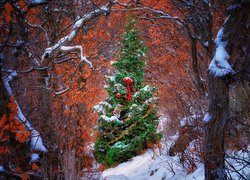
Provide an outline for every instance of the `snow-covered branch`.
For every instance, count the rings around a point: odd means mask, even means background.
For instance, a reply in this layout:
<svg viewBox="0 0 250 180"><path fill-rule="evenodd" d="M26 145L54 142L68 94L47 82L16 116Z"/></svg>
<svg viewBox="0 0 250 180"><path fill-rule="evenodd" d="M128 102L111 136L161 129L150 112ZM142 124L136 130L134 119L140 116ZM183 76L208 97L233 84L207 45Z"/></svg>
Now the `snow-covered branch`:
<svg viewBox="0 0 250 180"><path fill-rule="evenodd" d="M68 87L66 87L60 90L54 90L50 88L42 86L40 87L43 88L44 88L54 93L55 95L59 95L64 93L70 90L70 88ZM38 85L38 87L39 87L39 86Z"/></svg>
<svg viewBox="0 0 250 180"><path fill-rule="evenodd" d="M180 25L183 25L184 24L180 18L176 16L172 16L168 13L164 12L164 11L151 8L147 6L138 5L139 7L128 9L124 9L124 11L131 10L133 11L144 10L152 12L154 15L155 16L151 18L156 19L167 19L172 20Z"/></svg>
<svg viewBox="0 0 250 180"><path fill-rule="evenodd" d="M87 59L83 54L83 50L82 46L78 45L79 46L61 46L61 52L65 53L70 52L72 52L79 51L81 60L81 62L84 61L90 65L90 67L92 67L92 63L89 61Z"/></svg>
<svg viewBox="0 0 250 180"><path fill-rule="evenodd" d="M228 42L223 40L224 31L224 27L222 27L219 31L215 40L216 47L215 54L210 64L208 69L210 73L214 75L216 77L223 77L230 74L233 74L234 72L231 66L228 61L229 57L227 50L226 49L227 43Z"/></svg>
<svg viewBox="0 0 250 180"><path fill-rule="evenodd" d="M53 59L54 58L58 56L60 52L66 52L72 51L79 50L81 55L81 61L85 61L86 62L91 66L91 63L87 60L85 56L83 56L83 48L80 46L69 46L69 45L74 39L79 31L84 25L86 22L91 20L92 19L101 15L105 15L109 13L110 11L111 5L115 3L111 1L105 6L103 6L88 13L87 13L77 20L74 24L70 33L62 38L54 45L47 48L45 50L44 54L42 55L41 66L47 66Z"/></svg>
<svg viewBox="0 0 250 180"><path fill-rule="evenodd" d="M45 0L30 0L30 3L37 4L43 3L47 1Z"/></svg>
<svg viewBox="0 0 250 180"><path fill-rule="evenodd" d="M17 108L17 116L15 117L17 121L18 120L21 121L31 133L30 139L30 146L31 150L34 150L42 152L47 152L47 150L43 144L41 137L37 130L33 128L22 112L20 108L18 103L15 101ZM13 95L12 92L10 85L10 81L11 81L17 76L17 72L16 71L12 71L6 79L4 79L4 84L7 91L10 97L11 96Z"/></svg>

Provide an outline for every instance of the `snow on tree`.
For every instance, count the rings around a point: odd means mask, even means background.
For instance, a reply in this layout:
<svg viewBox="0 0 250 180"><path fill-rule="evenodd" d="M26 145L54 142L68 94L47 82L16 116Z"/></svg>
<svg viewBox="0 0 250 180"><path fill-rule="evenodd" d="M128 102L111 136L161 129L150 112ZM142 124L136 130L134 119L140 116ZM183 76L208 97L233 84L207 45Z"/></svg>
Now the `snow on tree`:
<svg viewBox="0 0 250 180"><path fill-rule="evenodd" d="M161 134L157 132L158 119L157 115L156 106L157 98L153 97L153 94L156 90L156 88L147 86L144 79L143 67L146 65L144 59L147 49L143 44L138 35L138 33L135 27L135 20L131 20L127 26L127 31L123 37L122 46L120 54L120 60L111 65L118 71L115 76L107 77L109 85L105 87L109 95L105 102L101 102L93 108L99 113L98 125L99 139L95 142L94 151L96 160L101 163L105 163L110 165L119 162L123 162L131 158L146 149L147 149L149 144L156 143L160 140Z"/></svg>

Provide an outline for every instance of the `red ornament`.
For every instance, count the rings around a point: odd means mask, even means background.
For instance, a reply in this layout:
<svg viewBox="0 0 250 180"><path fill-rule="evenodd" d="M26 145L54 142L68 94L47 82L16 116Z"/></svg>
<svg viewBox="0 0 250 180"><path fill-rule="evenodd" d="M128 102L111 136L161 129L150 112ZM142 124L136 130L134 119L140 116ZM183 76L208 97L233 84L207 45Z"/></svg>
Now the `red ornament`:
<svg viewBox="0 0 250 180"><path fill-rule="evenodd" d="M131 91L130 86L133 82L133 80L129 77L124 77L123 80L123 82L126 84L127 92L128 90L126 98L129 102L131 100L132 96L131 95Z"/></svg>
<svg viewBox="0 0 250 180"><path fill-rule="evenodd" d="M119 93L117 93L116 96L117 98L121 98L121 94Z"/></svg>

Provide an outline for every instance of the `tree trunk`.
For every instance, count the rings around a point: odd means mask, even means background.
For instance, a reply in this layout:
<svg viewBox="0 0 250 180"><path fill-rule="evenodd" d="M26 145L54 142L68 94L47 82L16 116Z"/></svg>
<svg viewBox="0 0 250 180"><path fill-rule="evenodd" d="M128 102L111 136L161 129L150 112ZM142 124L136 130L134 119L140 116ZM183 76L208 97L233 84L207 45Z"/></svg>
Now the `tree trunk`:
<svg viewBox="0 0 250 180"><path fill-rule="evenodd" d="M225 157L224 142L224 136L227 123L229 116L229 76L220 77L216 77L210 72L208 76L209 100L209 110L208 112L211 119L207 122L206 127L204 152L205 158L205 180L222 179L226 179ZM229 11L230 15L223 25L224 29L223 41L228 42L226 47L227 51L230 55L230 61L235 62L234 70L237 72L236 75L245 77L247 73L246 73L245 69L249 60L249 27L249 23L250 5L249 1L242 1L242 3L237 5L231 6ZM231 82L234 79L230 78Z"/></svg>
<svg viewBox="0 0 250 180"><path fill-rule="evenodd" d="M38 89L39 101L39 106L40 108L39 113L39 118L41 121L41 127L40 127L43 131L42 133L45 144L48 149L48 153L44 154L42 161L42 168L43 166L42 176L46 179L57 179L57 175L51 171L53 169L58 166L58 158L56 154L55 155L55 150L54 148L56 145L54 134L52 114L52 107L51 94L50 90L46 89L47 86L48 88L48 82L49 78L47 70L46 69L42 71L41 71L39 75L38 87L41 87Z"/></svg>
<svg viewBox="0 0 250 180"><path fill-rule="evenodd" d="M229 88L229 84L226 78L222 78L214 77L213 75L209 75L209 113L212 118L207 124L205 138L205 179L209 180L218 179L216 178L222 179L226 179L225 165L224 160L225 156L224 149L224 138L225 126L228 118Z"/></svg>
<svg viewBox="0 0 250 180"><path fill-rule="evenodd" d="M1 118L3 114L8 114L9 112L8 113L9 109L8 111L7 105L9 102L9 97L4 84L2 74L2 64L0 59L0 116Z"/></svg>

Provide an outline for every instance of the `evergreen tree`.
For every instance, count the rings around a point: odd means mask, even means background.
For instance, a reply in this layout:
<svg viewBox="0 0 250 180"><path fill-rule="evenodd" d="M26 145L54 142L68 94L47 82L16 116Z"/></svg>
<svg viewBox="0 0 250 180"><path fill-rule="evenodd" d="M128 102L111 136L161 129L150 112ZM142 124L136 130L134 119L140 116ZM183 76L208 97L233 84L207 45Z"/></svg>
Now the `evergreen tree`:
<svg viewBox="0 0 250 180"><path fill-rule="evenodd" d="M138 154L147 148L149 144L156 143L160 140L160 133L157 133L158 118L156 109L155 109L157 98L153 97L153 92L157 89L154 87L146 86L144 81L143 68L145 64L144 58L147 50L143 43L139 38L137 30L135 28L135 20L131 20L127 26L127 31L124 35L120 55L120 60L111 65L117 70L117 74L114 76L110 76L106 77L110 86L105 87L109 95L105 102L101 102L93 108L99 113L98 126L99 138L95 143L94 151L95 157L98 162L105 163L111 165L111 164L123 162Z"/></svg>

